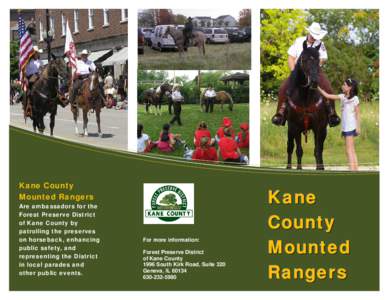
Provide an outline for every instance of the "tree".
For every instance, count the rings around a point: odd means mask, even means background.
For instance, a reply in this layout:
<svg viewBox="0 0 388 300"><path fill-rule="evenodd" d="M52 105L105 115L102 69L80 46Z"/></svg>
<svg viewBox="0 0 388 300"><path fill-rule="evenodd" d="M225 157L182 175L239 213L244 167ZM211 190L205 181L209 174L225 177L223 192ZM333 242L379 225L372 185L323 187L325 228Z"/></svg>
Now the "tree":
<svg viewBox="0 0 388 300"><path fill-rule="evenodd" d="M187 18L185 18L187 17L181 14L177 14L176 16L175 14L175 24L181 25L186 23Z"/></svg>
<svg viewBox="0 0 388 300"><path fill-rule="evenodd" d="M174 22L174 16L172 12L172 10L168 9L159 9L158 12L158 20L157 25L164 25L173 24Z"/></svg>
<svg viewBox="0 0 388 300"><path fill-rule="evenodd" d="M177 200L175 194L171 193L166 195L159 201L161 202L159 203L167 205L169 206L173 206L177 204Z"/></svg>
<svg viewBox="0 0 388 300"><path fill-rule="evenodd" d="M18 63L19 63L18 56L19 46L19 42L17 41L11 41L10 44L10 79L13 80L18 78L19 74Z"/></svg>
<svg viewBox="0 0 388 300"><path fill-rule="evenodd" d="M251 9L244 9L239 12L239 20L238 20L240 28L241 27L250 27L251 25Z"/></svg>
<svg viewBox="0 0 388 300"><path fill-rule="evenodd" d="M307 27L306 16L306 12L302 10L292 9L281 10L279 9L269 9L267 10L261 10L261 50L260 54L261 64L261 81L262 89L266 92L273 92L277 90L280 85L281 81L288 77L290 72L288 66L288 49L293 43L297 37L303 36L306 25Z"/></svg>

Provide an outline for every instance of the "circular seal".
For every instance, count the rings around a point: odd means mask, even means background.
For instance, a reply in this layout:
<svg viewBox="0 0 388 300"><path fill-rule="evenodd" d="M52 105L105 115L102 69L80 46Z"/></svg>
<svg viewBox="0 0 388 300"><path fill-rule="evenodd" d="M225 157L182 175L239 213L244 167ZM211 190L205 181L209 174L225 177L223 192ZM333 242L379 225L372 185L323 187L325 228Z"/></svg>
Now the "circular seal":
<svg viewBox="0 0 388 300"><path fill-rule="evenodd" d="M171 185L166 185L157 189L154 193L151 199L151 206L152 210L165 211L168 216L164 217L159 217L160 220L167 222L171 222L179 219L180 218L179 214L173 213L176 211L186 211L187 207L187 200L186 196L183 191L179 188L175 186Z"/></svg>

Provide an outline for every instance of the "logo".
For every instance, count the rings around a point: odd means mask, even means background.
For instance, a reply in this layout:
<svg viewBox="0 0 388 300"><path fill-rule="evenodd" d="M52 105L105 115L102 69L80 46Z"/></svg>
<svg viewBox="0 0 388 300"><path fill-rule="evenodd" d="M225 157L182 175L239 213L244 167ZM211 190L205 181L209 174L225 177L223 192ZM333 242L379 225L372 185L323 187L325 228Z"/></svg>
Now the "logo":
<svg viewBox="0 0 388 300"><path fill-rule="evenodd" d="M164 184L148 184L144 184L144 224L194 224L194 184L185 183L173 184L168 183Z"/></svg>

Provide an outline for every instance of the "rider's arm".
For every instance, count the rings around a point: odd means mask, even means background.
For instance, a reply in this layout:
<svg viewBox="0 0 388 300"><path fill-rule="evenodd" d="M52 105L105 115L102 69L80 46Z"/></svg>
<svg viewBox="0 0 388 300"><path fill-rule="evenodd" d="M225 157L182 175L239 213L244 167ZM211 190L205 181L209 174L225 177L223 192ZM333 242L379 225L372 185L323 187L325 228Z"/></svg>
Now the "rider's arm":
<svg viewBox="0 0 388 300"><path fill-rule="evenodd" d="M296 57L289 55L288 58L288 65L290 70L293 71L295 67L296 63Z"/></svg>
<svg viewBox="0 0 388 300"><path fill-rule="evenodd" d="M339 95L331 94L330 94L326 92L318 86L318 88L317 88L320 93L326 98L330 100L339 100L340 98L340 96Z"/></svg>

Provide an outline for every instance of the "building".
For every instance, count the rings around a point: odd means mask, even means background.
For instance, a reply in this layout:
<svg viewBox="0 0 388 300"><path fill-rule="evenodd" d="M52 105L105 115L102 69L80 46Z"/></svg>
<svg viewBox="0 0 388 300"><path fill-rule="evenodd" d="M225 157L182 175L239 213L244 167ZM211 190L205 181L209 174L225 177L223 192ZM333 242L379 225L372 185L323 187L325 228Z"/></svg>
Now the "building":
<svg viewBox="0 0 388 300"><path fill-rule="evenodd" d="M23 9L15 10L17 9L14 9L10 10L10 41L17 41L19 40L18 31L18 17L21 16L26 24L27 28L32 28L33 33L36 33L34 32L35 26L35 11L32 9ZM32 34L31 36L32 40L36 42L36 34Z"/></svg>
<svg viewBox="0 0 388 300"><path fill-rule="evenodd" d="M47 44L45 40L47 36L47 13L48 11L49 29L49 33L52 37L51 48L52 53L56 55L63 55L66 36L66 23L68 22L78 54L84 49L88 50L90 54L89 58L95 62L99 62L105 67L112 69L116 78L122 74L126 74L127 58L124 54L128 52L128 37L127 33L128 9L47 9L36 9L35 15L37 42L39 47L45 50L47 48ZM108 59L109 59L109 65L105 63ZM125 61L122 60L125 56ZM116 58L121 60L114 60Z"/></svg>
<svg viewBox="0 0 388 300"><path fill-rule="evenodd" d="M222 15L215 19L214 22L215 23L217 27L238 27L238 25L239 25L237 21L233 16L229 15Z"/></svg>
<svg viewBox="0 0 388 300"><path fill-rule="evenodd" d="M192 21L195 28L207 28L214 27L214 21L211 17L201 16L196 16L195 18L194 16Z"/></svg>

